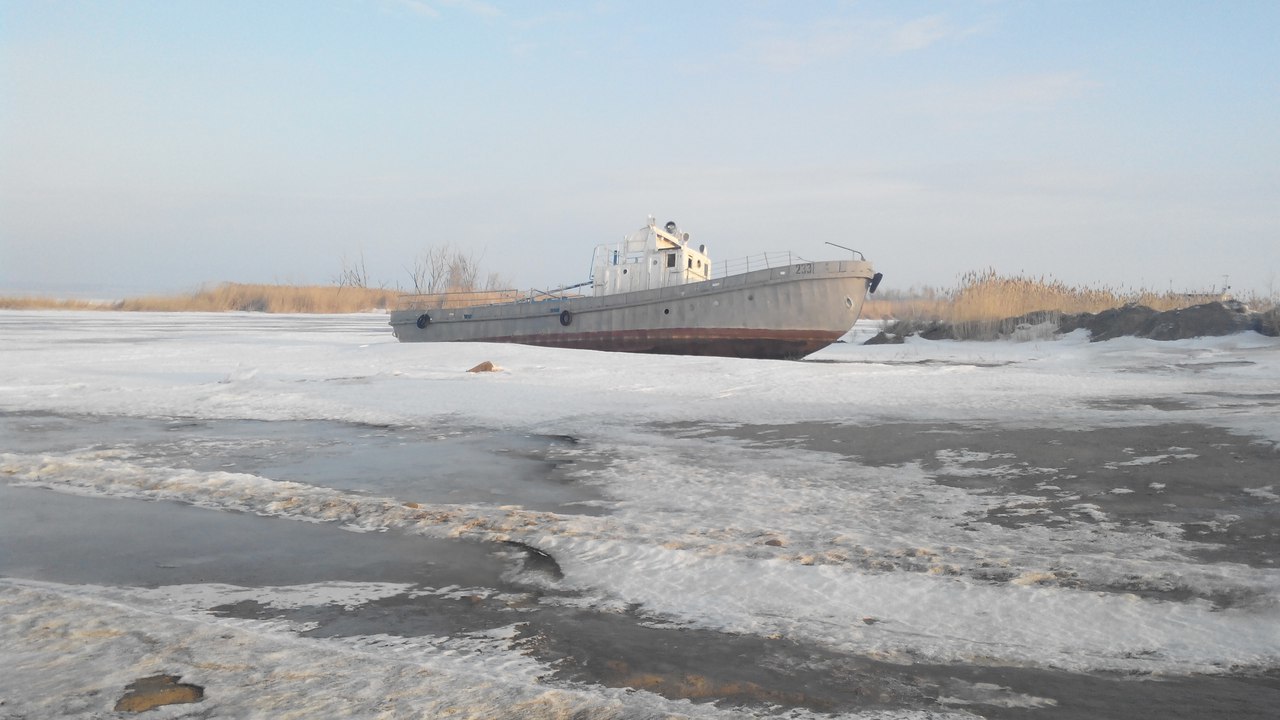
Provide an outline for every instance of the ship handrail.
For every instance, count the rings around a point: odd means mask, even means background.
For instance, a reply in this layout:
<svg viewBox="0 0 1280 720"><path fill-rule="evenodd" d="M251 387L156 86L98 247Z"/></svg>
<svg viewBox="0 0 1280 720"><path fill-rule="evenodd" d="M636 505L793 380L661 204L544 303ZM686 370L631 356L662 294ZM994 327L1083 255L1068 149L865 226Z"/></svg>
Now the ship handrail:
<svg viewBox="0 0 1280 720"><path fill-rule="evenodd" d="M512 289L498 290L468 291L448 291L440 293L402 293L397 299L397 309L455 309L455 308L505 304L518 301L525 295L521 291Z"/></svg>
<svg viewBox="0 0 1280 720"><path fill-rule="evenodd" d="M591 284L587 282L571 286L546 291L534 289L529 290L455 291L440 293L404 294L398 296L396 310L420 310L433 309L454 310L463 308L538 303L585 297L579 293L573 293L568 291Z"/></svg>
<svg viewBox="0 0 1280 720"><path fill-rule="evenodd" d="M591 285L590 281L549 290L512 290L460 291L426 294L408 294L400 296L397 309L454 309L495 305L528 304L570 300L587 296L568 291ZM726 280L733 285L733 278L744 278L749 273L770 270L785 276L788 269L799 264L807 264L812 262L790 251L776 251L756 254L714 263L706 280L638 288L633 292L659 291L659 297L685 296L691 285L702 284L701 292L718 289Z"/></svg>
<svg viewBox="0 0 1280 720"><path fill-rule="evenodd" d="M721 279L727 277L757 270L779 268L791 265L797 261L808 262L788 251L767 252L711 263L711 273L708 279Z"/></svg>

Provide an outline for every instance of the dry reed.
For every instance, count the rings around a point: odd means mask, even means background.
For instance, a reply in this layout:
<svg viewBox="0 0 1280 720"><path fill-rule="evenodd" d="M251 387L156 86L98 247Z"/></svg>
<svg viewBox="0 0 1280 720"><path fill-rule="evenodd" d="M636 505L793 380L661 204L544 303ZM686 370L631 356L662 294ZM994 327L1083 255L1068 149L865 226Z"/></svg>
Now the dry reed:
<svg viewBox="0 0 1280 720"><path fill-rule="evenodd" d="M953 327L957 336L979 338L998 334L1001 321L1038 314L1048 317L1066 314L1094 313L1131 304L1144 305L1158 311L1172 310L1221 299L1219 295L1196 293L1155 292L1148 290L1117 290L1112 288L1071 286L1050 277L1001 276L991 269L963 274L956 288L942 291L930 288L905 294L887 293L885 298L869 298L863 308L863 317L896 321L890 331L901 334L931 323L941 323Z"/></svg>
<svg viewBox="0 0 1280 720"><path fill-rule="evenodd" d="M0 296L0 309L17 310L32 310L47 309L70 310L92 310L115 309L115 302L51 298L35 296Z"/></svg>
<svg viewBox="0 0 1280 720"><path fill-rule="evenodd" d="M956 288L949 290L927 288L906 292L887 290L868 298L861 313L864 318L920 323L939 322L957 325L968 323L993 323L1038 312L1066 314L1092 313L1133 303L1145 305L1159 311L1179 308L1219 299L1212 295L1071 286L1051 278L1006 277L990 269L965 273ZM129 311L251 311L275 313L347 313L389 309L406 302L425 307L450 307L457 301L443 299L467 296L465 305L512 300L513 291L484 291L475 293L426 296L402 296L399 291L345 286L300 286L224 283L185 295L141 297L112 302L26 297L0 297L0 309L124 310Z"/></svg>
<svg viewBox="0 0 1280 720"><path fill-rule="evenodd" d="M0 298L0 308L148 311L153 312L204 312L247 311L277 313L352 313L391 308L401 294L396 290L374 289L345 286L300 286L224 283L183 295L138 297L109 303L25 297Z"/></svg>

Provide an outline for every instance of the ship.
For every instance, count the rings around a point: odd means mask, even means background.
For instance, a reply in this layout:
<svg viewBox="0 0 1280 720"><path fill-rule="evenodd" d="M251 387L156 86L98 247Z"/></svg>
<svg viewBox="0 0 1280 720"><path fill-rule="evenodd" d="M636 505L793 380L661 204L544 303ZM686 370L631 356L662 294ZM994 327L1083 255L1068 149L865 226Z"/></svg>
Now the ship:
<svg viewBox="0 0 1280 720"><path fill-rule="evenodd" d="M833 343L850 330L858 318L867 295L875 292L882 278L859 251L827 242L850 253L849 259L810 261L784 251L713 265L705 245L694 245L674 220L659 226L651 216L646 225L617 242L598 245L594 250L589 281L546 291L407 294L390 314L391 330L400 342L484 342L609 351L770 359L799 359Z"/></svg>

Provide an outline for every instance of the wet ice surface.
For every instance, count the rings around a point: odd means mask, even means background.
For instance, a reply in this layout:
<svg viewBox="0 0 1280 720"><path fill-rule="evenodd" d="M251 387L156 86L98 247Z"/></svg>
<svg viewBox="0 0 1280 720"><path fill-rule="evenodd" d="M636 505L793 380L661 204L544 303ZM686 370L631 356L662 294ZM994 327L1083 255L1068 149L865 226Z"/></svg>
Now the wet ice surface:
<svg viewBox="0 0 1280 720"><path fill-rule="evenodd" d="M458 427L448 422L433 428L376 426L313 420L267 422L223 419L107 417L30 413L0 413L0 435L8 436L8 452L82 451L111 453L115 458L128 456L147 466L188 468L206 472L239 472L421 502L438 503L488 502L569 513L598 513L599 496L589 488L569 488L561 464L570 464L573 439Z"/></svg>
<svg viewBox="0 0 1280 720"><path fill-rule="evenodd" d="M1280 484L1280 458L1273 443L1202 425L1174 423L1166 425L1067 431L974 426L891 423L856 427L831 424L759 425L707 428L686 424L672 426L691 437L744 439L752 447L782 447L832 453L844 460L884 468L916 463L933 477L934 482L1004 499L967 518L961 523L993 523L1009 528L1064 527L1077 523L1114 527L1140 536L1156 529L1191 541L1182 550L1199 559L1274 568L1280 560L1280 504L1274 491Z"/></svg>
<svg viewBox="0 0 1280 720"><path fill-rule="evenodd" d="M506 567L483 546L395 533L350 533L330 524L301 523L240 513L218 513L180 503L80 497L9 485L0 486L0 544L6 549L0 560L0 575L52 582L149 587L211 583L246 586L346 582L479 585L494 584Z"/></svg>
<svg viewBox="0 0 1280 720"><path fill-rule="evenodd" d="M822 716L915 717L1271 717L1280 699L1280 580L1277 571L1280 345L1255 335L1187 342L912 343L874 348L835 346L806 363L616 355L507 346L394 344L378 316L133 315L112 313L0 313L0 608L1 701L18 716L100 716L136 678L164 672L207 687L203 703L167 709L165 717L306 714L510 717ZM462 372L486 358L501 370L480 376Z"/></svg>

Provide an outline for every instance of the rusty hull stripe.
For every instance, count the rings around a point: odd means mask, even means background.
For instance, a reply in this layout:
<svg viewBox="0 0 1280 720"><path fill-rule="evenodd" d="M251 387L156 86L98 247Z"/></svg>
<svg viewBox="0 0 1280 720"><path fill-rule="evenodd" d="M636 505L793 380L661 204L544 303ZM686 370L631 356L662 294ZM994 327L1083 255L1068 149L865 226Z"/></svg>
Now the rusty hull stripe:
<svg viewBox="0 0 1280 720"><path fill-rule="evenodd" d="M777 330L717 328L713 329L679 329L608 331L581 333L553 333L505 336L468 340L475 342L500 342L552 347L627 352L775 359L792 359L805 356L836 341L844 333L818 330Z"/></svg>

